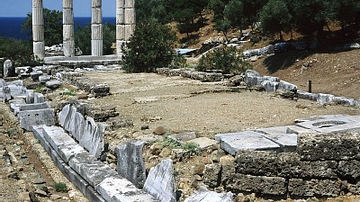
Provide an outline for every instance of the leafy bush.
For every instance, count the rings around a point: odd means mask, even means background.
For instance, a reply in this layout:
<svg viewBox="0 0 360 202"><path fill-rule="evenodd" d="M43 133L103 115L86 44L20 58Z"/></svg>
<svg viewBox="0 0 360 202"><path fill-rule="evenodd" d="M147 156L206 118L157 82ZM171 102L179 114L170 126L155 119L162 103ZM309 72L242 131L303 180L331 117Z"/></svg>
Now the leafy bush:
<svg viewBox="0 0 360 202"><path fill-rule="evenodd" d="M58 183L54 183L54 187L57 193L58 192L64 192L64 193L68 191L67 185L65 183L61 182L56 182Z"/></svg>
<svg viewBox="0 0 360 202"><path fill-rule="evenodd" d="M151 21L137 23L134 33L129 42L122 46L122 50L124 54L122 63L124 71L131 72L154 72L156 68L169 66L174 56L174 44L177 39L175 33L168 26L159 24L159 23Z"/></svg>
<svg viewBox="0 0 360 202"><path fill-rule="evenodd" d="M186 63L186 58L184 56L177 54L176 54L173 59L171 65L172 68L185 68L187 64Z"/></svg>
<svg viewBox="0 0 360 202"><path fill-rule="evenodd" d="M241 54L236 48L223 46L223 47L215 49L215 50L205 55L201 58L197 67L195 68L199 71L216 70L222 70L222 72L227 74L230 73L237 73L244 72L248 69L252 68L251 64L250 64L243 60L240 56Z"/></svg>

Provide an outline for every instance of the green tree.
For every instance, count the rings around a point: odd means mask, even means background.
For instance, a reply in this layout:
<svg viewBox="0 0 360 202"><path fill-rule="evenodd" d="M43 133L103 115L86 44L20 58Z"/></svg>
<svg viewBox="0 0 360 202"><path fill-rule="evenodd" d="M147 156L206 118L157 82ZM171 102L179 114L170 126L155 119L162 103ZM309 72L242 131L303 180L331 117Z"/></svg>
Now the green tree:
<svg viewBox="0 0 360 202"><path fill-rule="evenodd" d="M259 21L259 13L262 8L268 1L269 0L241 0L243 4L243 16L245 17L245 21L247 25L251 25L251 28L253 28L253 24Z"/></svg>
<svg viewBox="0 0 360 202"><path fill-rule="evenodd" d="M294 18L295 26L297 31L307 36L316 35L319 41L322 39L323 33L323 27L327 25L330 22L336 20L336 7L334 3L335 0L295 0L291 1L289 11L290 9L290 13Z"/></svg>
<svg viewBox="0 0 360 202"><path fill-rule="evenodd" d="M144 22L137 23L134 34L126 45L122 47L123 54L123 60L122 64L125 71L130 72L153 72L156 68L163 67L167 67L171 62L173 58L175 53L174 48L174 43L177 41L175 33L171 31L170 27L158 23L153 21L147 21L149 22L142 21Z"/></svg>
<svg viewBox="0 0 360 202"><path fill-rule="evenodd" d="M243 2L242 4L241 0L230 0L230 2L225 6L224 13L225 18L229 21L231 26L235 28L239 28L242 33L243 15Z"/></svg>
<svg viewBox="0 0 360 202"><path fill-rule="evenodd" d="M290 13L289 14L288 6L285 0L269 0L269 1L262 9L260 13L260 17L261 25L263 29L264 32L268 32L272 34L276 33L280 33L280 38L283 39L282 35L282 31L289 32L291 31L292 27L292 17Z"/></svg>
<svg viewBox="0 0 360 202"><path fill-rule="evenodd" d="M54 10L50 10L46 8L44 8L44 27L45 45L51 46L57 44L62 43L63 39L62 33L63 27L62 23L63 13L60 11ZM32 34L31 29L32 31L32 13L28 13L26 19L26 21L22 23L22 28L23 32L31 30L28 32Z"/></svg>
<svg viewBox="0 0 360 202"><path fill-rule="evenodd" d="M172 18L169 14L171 10L171 6L168 2L168 0L138 0L135 2L136 12L136 17L137 22L146 21L150 19L151 19L163 24L171 22Z"/></svg>
<svg viewBox="0 0 360 202"><path fill-rule="evenodd" d="M0 37L0 58L2 57L3 58L12 60L15 66L35 66L40 64L39 62L35 61L35 59L32 53L32 42L30 41L26 41L18 40L11 38Z"/></svg>

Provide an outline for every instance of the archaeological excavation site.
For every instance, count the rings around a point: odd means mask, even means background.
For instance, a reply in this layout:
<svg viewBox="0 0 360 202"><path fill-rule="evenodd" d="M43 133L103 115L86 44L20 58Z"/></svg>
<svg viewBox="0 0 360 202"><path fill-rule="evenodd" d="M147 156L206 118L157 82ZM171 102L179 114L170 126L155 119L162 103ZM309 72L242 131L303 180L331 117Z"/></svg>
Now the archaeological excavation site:
<svg viewBox="0 0 360 202"><path fill-rule="evenodd" d="M129 40L135 29L135 1L116 0L116 52L112 55L103 55L102 13L101 0L92 0L91 55L75 55L73 0L63 0L63 33L62 56L50 56L45 50L43 8L43 0L32 0L33 23L33 54L44 63L39 66L18 66L10 60L4 61L0 81L0 149L1 163L0 201L51 201L164 202L205 202L310 201L360 201L360 95L359 43L348 45L345 53L337 52L336 57L327 53L310 53L294 46L294 50L277 52L284 42L244 51L242 56L254 67L238 73L225 73L221 71L199 71L192 67L157 68L155 73L127 73L121 65L122 55L121 47ZM298 56L289 67L273 72L263 65L271 62L278 64L294 55ZM240 46L246 43L239 38L233 41L229 46ZM340 63L349 57L347 66Z"/></svg>

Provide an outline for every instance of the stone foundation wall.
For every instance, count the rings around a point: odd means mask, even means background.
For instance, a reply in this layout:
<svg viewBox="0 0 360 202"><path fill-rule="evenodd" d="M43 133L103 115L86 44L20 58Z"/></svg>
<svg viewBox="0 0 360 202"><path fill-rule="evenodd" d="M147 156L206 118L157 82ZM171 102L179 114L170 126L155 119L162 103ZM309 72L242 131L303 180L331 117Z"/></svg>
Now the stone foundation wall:
<svg viewBox="0 0 360 202"><path fill-rule="evenodd" d="M235 158L231 157L226 157L217 164L213 164L206 167L204 175L205 178L204 183L213 188L222 187L227 191L234 193L254 193L258 195L265 196L284 198L331 197L342 195L347 193L360 194L360 152L359 154L360 146L360 133L354 133L311 134L299 134L298 139L298 146L296 152L256 151L239 151Z"/></svg>

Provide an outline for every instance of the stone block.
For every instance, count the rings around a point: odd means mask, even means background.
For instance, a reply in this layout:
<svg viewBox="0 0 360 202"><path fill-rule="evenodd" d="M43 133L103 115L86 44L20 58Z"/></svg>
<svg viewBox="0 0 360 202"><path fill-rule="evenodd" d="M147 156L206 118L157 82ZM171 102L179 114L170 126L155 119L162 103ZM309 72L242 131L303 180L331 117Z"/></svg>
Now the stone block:
<svg viewBox="0 0 360 202"><path fill-rule="evenodd" d="M265 134L264 136L270 140L271 140L280 145L280 149L285 152L294 151L296 150L297 146L297 135L295 134Z"/></svg>
<svg viewBox="0 0 360 202"><path fill-rule="evenodd" d="M319 96L318 94L306 92L305 91L297 90L297 92L298 98L312 100L317 100Z"/></svg>
<svg viewBox="0 0 360 202"><path fill-rule="evenodd" d="M261 76L260 73L254 70L249 69L245 71L245 76L248 77L260 77Z"/></svg>
<svg viewBox="0 0 360 202"><path fill-rule="evenodd" d="M35 104L40 103L44 103L45 102L45 98L43 94L39 93L34 93L34 102Z"/></svg>
<svg viewBox="0 0 360 202"><path fill-rule="evenodd" d="M242 192L255 193L269 195L279 196L283 196L287 193L287 189L286 185L287 183L285 178L277 177L272 177L258 176L246 175L237 173L232 176L234 177L229 180L228 179L227 186L226 184L227 189L232 190L237 193Z"/></svg>
<svg viewBox="0 0 360 202"><path fill-rule="evenodd" d="M174 171L171 159L169 159L161 161L161 163L154 167L150 169L150 171L148 177L145 182L144 186L144 190L146 191L153 196L156 200L163 201L172 202L176 202L175 189L175 185L173 173Z"/></svg>
<svg viewBox="0 0 360 202"><path fill-rule="evenodd" d="M30 77L31 77L33 81L38 81L39 80L39 76L43 75L43 72L41 71L37 71L35 72L30 72Z"/></svg>
<svg viewBox="0 0 360 202"><path fill-rule="evenodd" d="M60 145L58 147L58 154L62 159L63 160L67 163L69 162L71 158L77 154L87 152L85 149L78 144L76 143L72 144Z"/></svg>
<svg viewBox="0 0 360 202"><path fill-rule="evenodd" d="M302 160L316 161L317 160L341 160L356 159L360 159L360 141L359 137L360 133L332 133L330 134L300 134L298 137L298 146L297 151L300 155Z"/></svg>
<svg viewBox="0 0 360 202"><path fill-rule="evenodd" d="M85 124L83 134L80 140L79 139L79 144L87 149L92 156L93 154L96 158L100 158L101 153L104 151L105 137L104 132L105 134L105 127L101 124L96 124L94 120L90 117L86 117Z"/></svg>
<svg viewBox="0 0 360 202"><path fill-rule="evenodd" d="M274 82L267 80L265 80L261 82L261 84L264 88L266 92L276 92L278 88L279 82Z"/></svg>
<svg viewBox="0 0 360 202"><path fill-rule="evenodd" d="M211 188L213 188L218 187L221 183L220 174L221 176L221 169L222 169L220 164L207 164L206 166L205 164L204 177L204 183ZM232 172L231 175L233 174Z"/></svg>
<svg viewBox="0 0 360 202"><path fill-rule="evenodd" d="M24 111L20 111L17 115L19 119L20 127L28 131L32 131L32 127L38 125L46 125L50 126L51 125L55 125L55 114L54 109L50 108L45 109L32 110Z"/></svg>
<svg viewBox="0 0 360 202"><path fill-rule="evenodd" d="M51 80L51 75L41 75L43 76L39 76L39 78L38 78L40 82L40 83L45 84L46 82Z"/></svg>
<svg viewBox="0 0 360 202"><path fill-rule="evenodd" d="M112 170L109 166L99 161L93 156L86 153L80 153L75 155L74 156L74 157L70 159L69 164L69 166L85 179L90 185L94 187L101 183L105 178L113 176L117 174L116 171Z"/></svg>
<svg viewBox="0 0 360 202"><path fill-rule="evenodd" d="M318 94L317 103L321 105L329 104L333 103L335 96L330 94L324 94L320 93Z"/></svg>
<svg viewBox="0 0 360 202"><path fill-rule="evenodd" d="M29 104L33 104L34 102L34 90L27 90L26 93L26 103Z"/></svg>
<svg viewBox="0 0 360 202"><path fill-rule="evenodd" d="M359 170L360 165L360 161L356 160L352 160L348 161L340 161L338 167L339 175L343 176L341 177L347 179L352 178L350 179L357 180L360 176L360 168Z"/></svg>
<svg viewBox="0 0 360 202"><path fill-rule="evenodd" d="M10 89L10 93L12 97L12 98L21 97L25 97L26 95L26 91L27 91L26 87L12 84L10 84L6 86ZM3 91L4 93L4 90Z"/></svg>
<svg viewBox="0 0 360 202"><path fill-rule="evenodd" d="M127 179L135 185L136 187L141 188L143 187L146 179L146 170L145 165L143 160L142 149L143 151L144 142L142 141L131 141L121 146L116 147L117 161L117 170L119 174Z"/></svg>
<svg viewBox="0 0 360 202"><path fill-rule="evenodd" d="M291 197L308 197L319 196L323 197L334 196L339 196L341 189L341 181L337 180L333 180L325 179L324 180L312 179L308 180L300 179L294 178L296 179L291 179L290 178L288 187L289 193Z"/></svg>
<svg viewBox="0 0 360 202"><path fill-rule="evenodd" d="M186 143L194 143L196 144L203 150L212 146L216 145L217 143L217 141L210 139L206 137L200 137L198 138L197 138L186 141Z"/></svg>
<svg viewBox="0 0 360 202"><path fill-rule="evenodd" d="M262 134L252 131L246 131L244 132L231 133L219 134L215 135L215 140L219 141L220 143L220 147L232 155L235 156L238 151L241 150L279 150L281 146L277 144L264 137Z"/></svg>
<svg viewBox="0 0 360 202"><path fill-rule="evenodd" d="M298 123L296 125L301 127L313 130L317 132L323 133L346 132L356 131L360 131L360 125L358 121L354 118L352 116L340 115L331 115L329 116L313 117L312 119Z"/></svg>
<svg viewBox="0 0 360 202"><path fill-rule="evenodd" d="M359 106L359 104L357 100L351 98L341 97L334 97L333 101L336 105L337 104L348 106Z"/></svg>
<svg viewBox="0 0 360 202"><path fill-rule="evenodd" d="M61 81L57 80L51 80L46 82L45 81L45 86L51 89L55 89L59 87L61 87L59 86L63 83Z"/></svg>
<svg viewBox="0 0 360 202"><path fill-rule="evenodd" d="M42 102L44 103L28 104L18 104L19 111L25 111L32 110L45 109L50 108L50 104L47 102Z"/></svg>
<svg viewBox="0 0 360 202"><path fill-rule="evenodd" d="M3 64L3 72L2 70L4 78L12 76L14 76L10 73L14 71L13 65L12 61L8 59L9 60L5 60Z"/></svg>
<svg viewBox="0 0 360 202"><path fill-rule="evenodd" d="M294 125L290 125L292 126L287 126L287 130L286 133L301 134L305 134L316 133L316 131L309 129Z"/></svg>
<svg viewBox="0 0 360 202"><path fill-rule="evenodd" d="M154 201L153 197L142 190L135 187L131 182L126 179L119 176L113 176L105 179L98 185L96 187L96 191L107 201Z"/></svg>
<svg viewBox="0 0 360 202"><path fill-rule="evenodd" d="M279 83L277 90L289 91L296 92L297 92L297 86L288 82L281 80Z"/></svg>
<svg viewBox="0 0 360 202"><path fill-rule="evenodd" d="M233 195L231 192L223 193L219 193L212 191L207 190L206 187L200 187L200 189L190 196L191 197L186 198L184 202L209 202L207 201L216 202L232 202Z"/></svg>
<svg viewBox="0 0 360 202"><path fill-rule="evenodd" d="M58 154L59 152L58 147L64 145L73 145L77 143L60 127L52 126L43 126L44 133L43 131L43 133L46 140L52 147Z"/></svg>

